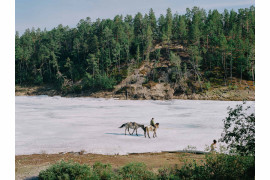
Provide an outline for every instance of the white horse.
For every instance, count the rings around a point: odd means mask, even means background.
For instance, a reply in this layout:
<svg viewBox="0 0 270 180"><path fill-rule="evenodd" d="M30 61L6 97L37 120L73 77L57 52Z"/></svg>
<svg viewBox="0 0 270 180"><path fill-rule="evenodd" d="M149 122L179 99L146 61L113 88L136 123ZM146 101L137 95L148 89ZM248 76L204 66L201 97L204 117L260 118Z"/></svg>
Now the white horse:
<svg viewBox="0 0 270 180"><path fill-rule="evenodd" d="M147 133L149 138L150 138L149 133L149 131L153 131L153 138L157 137L156 132L157 128L159 128L159 123L157 123L156 122L155 127L151 125L147 126L145 126L145 131L144 134L146 139L146 131Z"/></svg>

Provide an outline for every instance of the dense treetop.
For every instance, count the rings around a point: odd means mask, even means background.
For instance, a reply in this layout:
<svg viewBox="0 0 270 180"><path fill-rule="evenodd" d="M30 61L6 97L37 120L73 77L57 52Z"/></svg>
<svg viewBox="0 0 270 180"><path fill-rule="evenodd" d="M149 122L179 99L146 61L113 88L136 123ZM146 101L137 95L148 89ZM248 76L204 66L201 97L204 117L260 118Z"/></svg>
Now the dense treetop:
<svg viewBox="0 0 270 180"><path fill-rule="evenodd" d="M145 61L170 59L180 72L187 66L183 63L177 53L167 47L175 44L183 46L186 53L188 53L189 59L192 66L196 72L204 72L204 77L208 77L215 71L221 72L225 81L232 77L237 77L250 80L254 80L255 49L255 6L249 8L229 11L225 9L223 13L211 9L208 13L203 9L196 7L191 9L187 8L184 15L172 14L170 7L165 15L161 15L157 18L153 10L151 8L148 14L137 13L134 17L127 15L125 17L118 15L111 19L98 19L94 22L88 17L79 21L75 28L64 27L61 24L49 31L37 29L27 30L20 37L17 31L15 37L16 84L54 84L57 88L62 88L70 84L78 83L82 84L82 88L94 91L104 89L110 89L127 76L129 66L138 66ZM162 49L155 48L157 44L161 45Z"/></svg>

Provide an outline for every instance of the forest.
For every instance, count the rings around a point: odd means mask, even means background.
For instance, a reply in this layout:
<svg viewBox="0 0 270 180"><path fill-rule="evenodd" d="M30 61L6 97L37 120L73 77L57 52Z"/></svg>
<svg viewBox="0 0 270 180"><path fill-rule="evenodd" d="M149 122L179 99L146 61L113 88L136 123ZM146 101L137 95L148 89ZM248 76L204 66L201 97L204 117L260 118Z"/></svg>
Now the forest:
<svg viewBox="0 0 270 180"><path fill-rule="evenodd" d="M67 91L71 88L77 92L85 90L92 92L103 90L110 90L128 76L130 72L139 67L145 62L152 61L156 63L170 61L169 83L179 83L189 73L193 81L204 82L210 82L217 77L226 87L233 78L255 81L255 6L249 8L229 11L225 9L222 13L216 10L211 10L207 12L199 7L187 8L185 14L173 13L169 7L164 15L157 16L151 8L148 14L137 13L134 17L130 15L117 15L112 19L97 19L93 22L90 17L80 20L76 27L72 28L68 26L59 25L51 30L27 29L21 36L17 31L15 37L15 84L20 85L39 85L50 84L62 91ZM153 71L148 80L157 81L158 72Z"/></svg>

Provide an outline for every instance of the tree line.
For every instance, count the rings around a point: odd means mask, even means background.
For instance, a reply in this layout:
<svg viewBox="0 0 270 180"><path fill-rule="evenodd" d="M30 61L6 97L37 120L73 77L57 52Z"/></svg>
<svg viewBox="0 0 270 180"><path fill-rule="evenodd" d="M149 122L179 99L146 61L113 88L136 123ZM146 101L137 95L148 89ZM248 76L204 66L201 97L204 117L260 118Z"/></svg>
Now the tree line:
<svg viewBox="0 0 270 180"><path fill-rule="evenodd" d="M254 81L255 47L255 6L249 8L241 9L237 12L233 10L224 10L223 14L215 10L210 10L208 13L203 9L194 6L192 9L187 8L185 14L181 15L177 13L173 14L169 7L165 15L162 14L157 18L152 8L148 14L137 13L134 17L127 15L125 17L118 15L111 19L98 19L94 22L88 17L79 21L75 28L71 28L67 26L59 25L50 31L37 29L26 29L21 36L16 31L15 40L15 60L16 84L27 85L34 84L38 85L45 84L52 84L59 88L63 88L74 83L82 82L84 89L88 89L92 91L112 89L114 85L118 83L127 76L129 66L139 66L142 62L160 58L160 56L177 59L168 47L161 53L159 49L154 48L156 44L161 44L163 48L175 44L182 45L188 54L193 67L196 71L203 72L205 77L212 76L215 71L221 72L225 82L233 77L250 80ZM180 63L178 68L185 68Z"/></svg>

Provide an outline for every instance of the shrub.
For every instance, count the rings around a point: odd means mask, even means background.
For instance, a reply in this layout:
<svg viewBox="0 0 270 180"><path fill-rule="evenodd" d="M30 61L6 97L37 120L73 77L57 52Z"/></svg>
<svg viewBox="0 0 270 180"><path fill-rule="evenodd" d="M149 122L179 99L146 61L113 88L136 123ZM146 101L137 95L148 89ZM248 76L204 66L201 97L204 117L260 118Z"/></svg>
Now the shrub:
<svg viewBox="0 0 270 180"><path fill-rule="evenodd" d="M79 85L73 85L73 89L75 93L81 93L82 91L82 85L78 84Z"/></svg>
<svg viewBox="0 0 270 180"><path fill-rule="evenodd" d="M159 171L158 178L156 179L165 180L180 180L180 178L181 177L177 176L176 172L178 168L177 169L177 165L175 168L167 168L167 167L159 169L158 173Z"/></svg>
<svg viewBox="0 0 270 180"><path fill-rule="evenodd" d="M171 70L173 71L169 74L169 80L172 82L176 82L177 80L177 72L175 70ZM172 69L173 69L173 68L172 67Z"/></svg>
<svg viewBox="0 0 270 180"><path fill-rule="evenodd" d="M205 71L204 73L204 77L207 78L209 78L214 77L214 73L211 71Z"/></svg>
<svg viewBox="0 0 270 180"><path fill-rule="evenodd" d="M195 151L197 149L196 146L189 145L182 150L184 151Z"/></svg>
<svg viewBox="0 0 270 180"><path fill-rule="evenodd" d="M198 165L195 161L187 163L187 161L180 169L176 168L163 169L159 170L158 179L186 179L209 180L215 179L224 180L232 180L237 179L242 180L255 179L255 157L253 156L225 155L227 154L209 154L211 155L206 155L206 159L203 165Z"/></svg>
<svg viewBox="0 0 270 180"><path fill-rule="evenodd" d="M230 90L235 90L239 87L237 85L233 85L229 84L229 86L228 86Z"/></svg>
<svg viewBox="0 0 270 180"><path fill-rule="evenodd" d="M182 68L181 67L181 60L180 55L179 57L176 53L175 55L171 50L169 58L171 63L175 65L177 68L178 69Z"/></svg>
<svg viewBox="0 0 270 180"><path fill-rule="evenodd" d="M115 173L114 173L110 164L103 164L99 162L96 162L93 166L93 177L95 177L95 179L103 179L101 180L110 179L119 179Z"/></svg>
<svg viewBox="0 0 270 180"><path fill-rule="evenodd" d="M34 80L34 84L39 85L41 85L43 82L43 77L41 75L37 75Z"/></svg>
<svg viewBox="0 0 270 180"><path fill-rule="evenodd" d="M88 73L86 73L84 78L83 81L83 89L88 90L94 91L105 90L111 90L113 89L116 82L114 78L111 78L106 75L97 75L94 77Z"/></svg>
<svg viewBox="0 0 270 180"><path fill-rule="evenodd" d="M113 89L115 84L115 80L114 79L109 77L106 75L101 75L97 76L97 78L95 82L95 88L97 88L99 90L111 90Z"/></svg>
<svg viewBox="0 0 270 180"><path fill-rule="evenodd" d="M119 179L119 178L116 173L112 170L112 168L110 164L104 164L97 162L94 164L92 170L90 166L78 164L79 163L68 162L60 161L62 162L53 165L47 169L39 173L39 178L42 180L86 180L90 179L95 180L115 180Z"/></svg>
<svg viewBox="0 0 270 180"><path fill-rule="evenodd" d="M119 173L122 178L125 179L143 180L147 180L156 179L156 177L154 173L150 171L146 170L146 165L142 163L130 163L120 169Z"/></svg>
<svg viewBox="0 0 270 180"><path fill-rule="evenodd" d="M39 179L44 180L65 180L82 179L80 180L89 179L91 176L92 172L90 167L86 165L81 165L77 163L75 163L60 161L62 162L53 165L47 169L39 173Z"/></svg>
<svg viewBox="0 0 270 180"><path fill-rule="evenodd" d="M206 156L205 171L208 175L210 180L211 179L253 179L255 176L255 157L253 156L246 156L232 155L222 154L218 154L216 155L208 155Z"/></svg>
<svg viewBox="0 0 270 180"><path fill-rule="evenodd" d="M230 150L231 153L236 153L242 155L255 155L255 115L256 114L252 113L249 115L247 115L247 111L250 107L248 106L245 110L243 105L246 103L244 101L243 104L237 105L234 109L229 107L228 108L228 117L227 117L223 120L224 124L224 129L220 139L221 142L225 142Z"/></svg>
<svg viewBox="0 0 270 180"><path fill-rule="evenodd" d="M206 84L205 82L205 86L208 91L211 87L211 84L209 80Z"/></svg>
<svg viewBox="0 0 270 180"><path fill-rule="evenodd" d="M115 80L117 84L119 83L128 76L128 72L133 70L129 70L132 69L130 65L128 68L124 67L126 68L121 68L119 72L119 70L114 70L116 71L112 73L111 76L114 77Z"/></svg>

